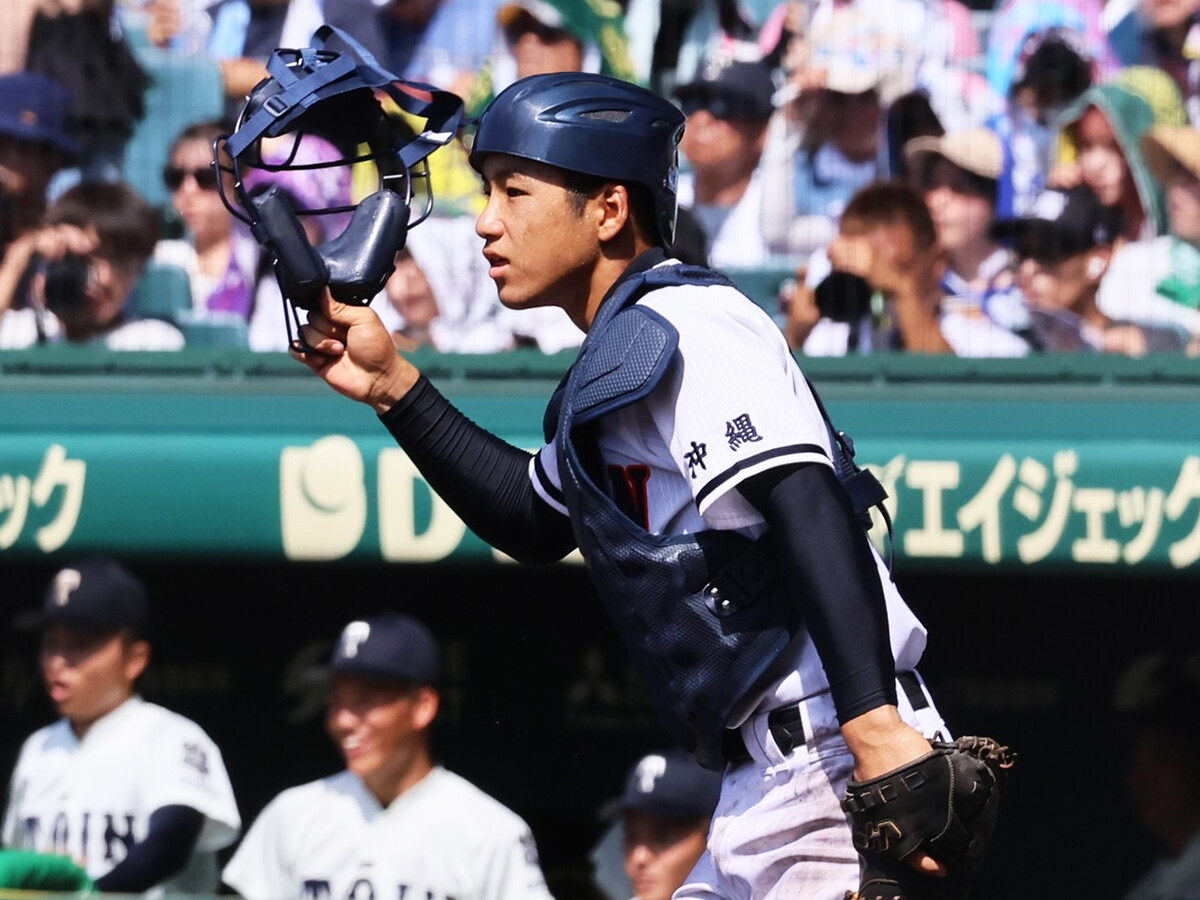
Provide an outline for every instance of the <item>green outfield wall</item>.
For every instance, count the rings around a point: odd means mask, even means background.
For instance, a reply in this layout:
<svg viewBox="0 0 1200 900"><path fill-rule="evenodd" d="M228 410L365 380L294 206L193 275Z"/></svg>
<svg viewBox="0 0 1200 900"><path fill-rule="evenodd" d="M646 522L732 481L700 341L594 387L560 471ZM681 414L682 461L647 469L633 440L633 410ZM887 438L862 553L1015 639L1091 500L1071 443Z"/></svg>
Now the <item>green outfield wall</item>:
<svg viewBox="0 0 1200 900"><path fill-rule="evenodd" d="M49 554L99 550L137 556L240 557L254 561L456 562L506 564L438 500L368 409L338 396L286 356L226 351L139 355L55 347L0 356L0 553L32 560ZM878 356L867 359L802 360L836 420L856 441L859 461L872 467L889 490L896 557L932 567L1077 569L1167 572L1189 570L1200 558L1200 363L1180 358L1128 359L1045 357L1028 360L971 360ZM476 421L523 448L539 447L544 404L573 356L517 352L485 357L422 354L416 359L442 389ZM887 541L881 525L873 534L882 548Z"/></svg>

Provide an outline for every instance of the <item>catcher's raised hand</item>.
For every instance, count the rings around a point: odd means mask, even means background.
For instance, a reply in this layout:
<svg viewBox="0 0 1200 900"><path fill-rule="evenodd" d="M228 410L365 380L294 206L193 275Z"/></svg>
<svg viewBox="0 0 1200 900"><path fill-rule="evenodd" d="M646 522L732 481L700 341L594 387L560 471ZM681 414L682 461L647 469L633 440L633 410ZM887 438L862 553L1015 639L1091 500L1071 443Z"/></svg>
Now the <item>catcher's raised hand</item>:
<svg viewBox="0 0 1200 900"><path fill-rule="evenodd" d="M350 398L370 405L379 413L385 412L415 384L419 376L418 370L398 354L391 336L375 312L368 307L341 303L333 298L327 289L317 309L308 312L308 323L301 328L301 340L305 346L295 345L289 351L293 357L304 363L337 391Z"/></svg>

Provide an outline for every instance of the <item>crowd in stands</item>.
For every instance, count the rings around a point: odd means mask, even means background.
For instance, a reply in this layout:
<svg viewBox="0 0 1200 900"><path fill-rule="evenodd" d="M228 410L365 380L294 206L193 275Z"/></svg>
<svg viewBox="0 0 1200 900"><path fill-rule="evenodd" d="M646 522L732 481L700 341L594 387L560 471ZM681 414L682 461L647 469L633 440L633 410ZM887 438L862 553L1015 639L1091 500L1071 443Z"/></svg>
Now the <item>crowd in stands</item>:
<svg viewBox="0 0 1200 900"><path fill-rule="evenodd" d="M14 0L0 50L0 350L58 341L103 343L118 349L176 349L204 326L259 351L287 349L286 311L268 259L219 197L225 173L211 166L214 141L232 122L275 47L303 47L321 23L335 24L396 75L458 93L474 115L514 79L541 72L583 70L640 82L677 101L688 119L680 150L680 219L674 256L722 269L776 318L795 350L809 356L885 351L1007 357L1057 351L1200 354L1200 0L1001 0L994 9L952 0L386 0ZM584 337L555 309L514 313L499 305L472 223L483 198L466 158L470 129L431 158L435 214L412 230L393 277L373 303L401 348L490 353L525 346L552 352L576 346ZM353 205L363 194L344 168L258 173L257 189L276 184L301 208ZM172 85L171 111L196 108L188 126L166 132L145 100L163 67L185 61L214 73L223 94L199 101L185 82ZM165 270L186 273L183 304L139 303L138 275ZM166 163L161 172L138 167L130 143L150 141ZM313 137L301 149L314 160L338 159L347 149ZM311 217L313 240L334 238L344 222Z"/></svg>

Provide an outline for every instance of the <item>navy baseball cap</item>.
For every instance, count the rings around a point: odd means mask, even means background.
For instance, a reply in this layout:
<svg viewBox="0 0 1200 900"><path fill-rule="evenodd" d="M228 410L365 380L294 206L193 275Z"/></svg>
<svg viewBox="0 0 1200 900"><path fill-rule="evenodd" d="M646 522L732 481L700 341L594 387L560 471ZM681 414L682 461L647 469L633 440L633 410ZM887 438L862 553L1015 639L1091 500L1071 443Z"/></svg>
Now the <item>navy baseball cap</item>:
<svg viewBox="0 0 1200 900"><path fill-rule="evenodd" d="M42 629L59 626L88 631L108 631L126 628L139 637L147 636L150 620L147 593L142 583L118 562L105 556L75 561L57 572L48 585L40 608L17 619L16 626L23 629Z"/></svg>
<svg viewBox="0 0 1200 900"><path fill-rule="evenodd" d="M671 751L660 754L651 754L641 758L628 775L623 795L605 806L602 813L606 818L617 814L633 811L673 821L682 821L711 818L716 807L722 780L722 773L703 768L689 756L679 751Z"/></svg>
<svg viewBox="0 0 1200 900"><path fill-rule="evenodd" d="M774 110L772 98L776 90L770 68L765 62L737 60L728 54L714 54L701 63L693 80L676 88L675 93L686 115L705 108L717 119L738 119L767 120Z"/></svg>
<svg viewBox="0 0 1200 900"><path fill-rule="evenodd" d="M352 621L344 627L331 658L330 669L334 672L417 685L438 685L441 676L440 653L434 636L424 624L409 616L400 614L385 614L376 617Z"/></svg>
<svg viewBox="0 0 1200 900"><path fill-rule="evenodd" d="M1121 223L1119 214L1101 204L1094 192L1085 185L1065 190L1047 190L1038 195L1026 216L997 220L990 229L994 239L1011 241L1019 256L1040 259L1063 258L1088 251L1095 247L1112 245L1120 233Z"/></svg>
<svg viewBox="0 0 1200 900"><path fill-rule="evenodd" d="M70 96L67 90L55 81L37 73L17 72L0 77L0 134L19 140L49 144L71 157L76 155L78 147L66 130L66 113L70 103Z"/></svg>

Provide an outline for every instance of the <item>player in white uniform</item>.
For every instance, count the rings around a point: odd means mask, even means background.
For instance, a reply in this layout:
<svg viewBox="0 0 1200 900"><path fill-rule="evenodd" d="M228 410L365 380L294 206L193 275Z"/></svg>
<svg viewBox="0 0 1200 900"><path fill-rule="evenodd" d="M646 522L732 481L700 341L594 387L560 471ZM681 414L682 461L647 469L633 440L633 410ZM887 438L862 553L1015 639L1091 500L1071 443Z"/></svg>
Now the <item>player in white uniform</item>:
<svg viewBox="0 0 1200 900"><path fill-rule="evenodd" d="M344 395L370 405L432 486L480 537L522 562L552 562L577 547L661 714L681 742L707 767L727 767L707 853L676 898L838 898L860 886L859 860L839 798L851 780L869 781L938 757L928 740L944 726L913 669L924 647L925 633L892 584L842 480L848 468L836 453L818 403L773 321L715 273L682 267L663 252L673 239L681 113L651 92L602 76L565 72L522 79L500 94L480 118L470 155L489 199L476 224L502 304L515 310L557 305L588 338L546 417L547 447L531 457L464 418L395 347L373 311L322 297L291 353ZM880 881L867 846L862 900L899 896L894 876L929 884L952 871L916 844ZM931 806L944 810L946 797L930 790Z"/></svg>
<svg viewBox="0 0 1200 900"><path fill-rule="evenodd" d="M391 614L347 624L331 658L333 677L326 728L347 762L344 772L284 791L270 802L255 821L223 873L224 881L248 900L366 900L373 897L412 900L550 900L530 830L520 817L461 777L433 763L428 734L439 707L440 656L432 634L409 616Z"/></svg>
<svg viewBox="0 0 1200 900"><path fill-rule="evenodd" d="M602 810L602 814L615 820L591 854L595 869L595 882L610 896L625 896L632 890L634 900L669 900L705 851L708 831L720 791L721 774L702 767L680 750L644 755L629 771L622 794ZM624 869L624 881L613 878L614 870Z"/></svg>
<svg viewBox="0 0 1200 900"><path fill-rule="evenodd" d="M101 890L113 892L212 893L219 885L216 852L234 841L241 826L234 796L219 749L198 725L180 715L139 698L134 685L150 658L148 604L142 584L112 559L88 559L62 569L52 580L42 608L29 623L41 628L40 666L49 694L62 718L26 739L13 772L3 824L3 845L69 857L84 866Z"/></svg>

